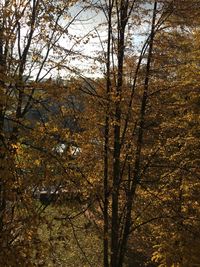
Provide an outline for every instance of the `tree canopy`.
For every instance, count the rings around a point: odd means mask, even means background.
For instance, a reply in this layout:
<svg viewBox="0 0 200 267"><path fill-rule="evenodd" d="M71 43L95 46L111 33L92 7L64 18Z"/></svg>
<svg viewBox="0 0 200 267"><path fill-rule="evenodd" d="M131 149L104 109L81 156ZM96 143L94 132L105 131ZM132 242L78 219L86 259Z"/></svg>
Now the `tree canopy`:
<svg viewBox="0 0 200 267"><path fill-rule="evenodd" d="M199 52L200 38L199 19L200 1L186 0L147 1L139 0L74 1L20 0L5 0L0 2L0 205L0 261L3 266L92 266L117 267L143 266L178 267L199 266L200 226L199 178L200 142Z"/></svg>

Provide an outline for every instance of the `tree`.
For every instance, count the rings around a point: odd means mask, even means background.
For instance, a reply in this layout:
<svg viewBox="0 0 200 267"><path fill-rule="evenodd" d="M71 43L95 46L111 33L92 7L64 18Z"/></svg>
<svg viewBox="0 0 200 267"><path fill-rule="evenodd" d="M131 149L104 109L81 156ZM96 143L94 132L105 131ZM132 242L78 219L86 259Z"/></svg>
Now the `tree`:
<svg viewBox="0 0 200 267"><path fill-rule="evenodd" d="M42 250L45 245L37 230L45 228L50 235L55 220L42 216L47 205L39 205L34 198L35 192L42 187L54 189L54 197L59 190L63 193L63 202L69 192L71 201L74 195L78 198L72 202L78 214L68 214L68 206L62 216L63 209L55 205L56 222L60 229L63 225L62 233L69 230L66 224L70 224L78 248L86 264L92 265L87 257L94 255L91 251L86 253L80 242L83 232L103 236L103 267L121 267L125 265L130 251L135 257L134 263L143 266L153 261L163 266L186 266L198 264L199 234L199 202L197 192L199 188L199 151L198 137L199 99L197 92L199 85L198 75L199 69L199 31L196 19L191 19L192 11L199 2L193 1L163 1L134 1L126 0L97 3L86 1L86 10L90 7L104 15L105 23L99 27L108 34L105 41L101 35L101 29L95 29L95 33L99 40L103 51L100 60L101 68L105 70L101 78L88 78L74 68L71 59L80 53L72 51L75 43L79 43L83 36L69 36L69 28L81 11L72 19L69 14L69 8L75 2L33 0L35 1L6 1L2 2L0 37L0 91L1 95L0 106L0 219L1 245L0 260L4 266L34 265L45 264L43 259L49 255L50 261L55 262L51 246L65 248L66 239L54 240ZM74 78L64 80L61 76L64 70L74 70ZM72 48L67 49L61 41L65 37L71 38ZM138 41L134 44L140 30L144 32L142 36L142 46ZM78 229L85 227L78 237L72 219L73 217ZM40 247L40 260L34 261L35 253ZM93 227L84 226L83 215ZM85 244L91 239L89 234ZM97 255L101 258L101 248Z"/></svg>
<svg viewBox="0 0 200 267"><path fill-rule="evenodd" d="M137 6L135 2L126 1L116 2L109 1L102 7L107 19L108 29L106 66L105 86L107 90L102 94L101 88L97 90L93 96L93 99L99 96L100 104L103 108L104 113L101 115L104 119L103 125L104 137L100 134L100 139L97 144L103 144L104 149L103 156L103 167L100 173L104 177L103 182L103 195L104 237L104 266L122 266L124 260L127 243L131 228L132 207L137 185L139 181L142 142L143 138L143 128L149 82L150 68L156 19L157 2L154 3L150 35L141 53L139 60L136 64L135 74L132 85L126 84L124 69L126 55L127 41L127 26L132 17L132 12ZM144 88L143 92L140 86L141 106L136 108L137 119L133 122L131 119L135 87L141 65L144 55L147 55L147 63L142 76ZM135 134L136 127L132 133L131 128L136 121L137 129L136 139L130 140ZM134 145L136 148L134 157L132 154ZM102 133L102 126L99 131ZM127 110L126 103L129 105ZM91 138L91 132L88 137ZM102 121L98 124L102 125ZM89 96L92 93L88 92ZM87 112L87 115L92 113Z"/></svg>
<svg viewBox="0 0 200 267"><path fill-rule="evenodd" d="M168 218L157 223L155 227L155 234L159 233L155 247L154 260L162 266L191 266L199 263L198 256L199 238L198 223L199 219L198 202L198 195L193 193L199 185L199 172L198 168L199 148L197 131L198 133L199 124L196 119L199 112L197 107L198 99L197 93L198 81L197 75L198 69L198 59L196 45L198 38L195 38L196 34L195 25L186 25L180 29L175 28L169 33L165 32L167 48L168 57L164 52L159 60L163 62L163 67L166 71L171 69L169 79L168 90L161 92L159 98L163 107L160 114L163 117L161 125L162 131L160 138L162 145L160 160L160 164L155 162L154 165L161 169L163 173L160 181L163 186L159 185L161 206L165 208L165 212L163 212ZM160 77L164 77L161 70ZM193 38L196 42L192 43Z"/></svg>
<svg viewBox="0 0 200 267"><path fill-rule="evenodd" d="M65 172L60 153L53 152L63 136L59 128L61 121L54 121L54 126L50 127L51 116L50 111L47 116L44 114L49 107L52 112L50 105L52 88L64 91L64 85L52 81L57 74L55 71L72 55L75 43L68 49L62 46L60 40L65 37L69 37L68 29L81 11L72 18L70 14L70 7L76 2L54 1L12 1L6 0L1 2L0 25L0 92L1 96L0 105L0 199L0 217L1 247L0 262L5 266L18 266L23 264L31 266L32 264L28 255L32 254L33 239L37 234L37 228L41 211L33 198L34 191L38 187L52 184L53 176L58 173ZM65 130L65 139L69 138ZM59 183L60 177L54 179Z"/></svg>
<svg viewBox="0 0 200 267"><path fill-rule="evenodd" d="M148 224L152 225L152 231L155 221L162 223L169 223L171 210L177 210L177 197L175 202L166 204L164 194L170 187L178 198L180 192L181 180L178 171L180 162L175 166L170 161L173 144L174 141L178 147L179 137L175 128L172 132L168 126L172 124L176 129L178 123L177 118L171 123L173 97L171 97L172 91L175 98L180 97L179 90L183 89L183 83L188 83L188 77L184 80L178 71L182 68L182 59L188 60L183 55L186 47L183 42L187 42L187 36L180 36L181 28L191 26L188 21L184 21L179 17L192 4L187 0L181 8L177 1L149 1L149 5L145 5L142 1L134 2L124 1L116 2L108 1L101 7L107 18L106 65L105 80L101 80L95 88L82 88L92 103L86 111L87 123L92 117L92 127L88 127L89 131L87 145L95 135L96 144L90 147L92 155L97 155L95 148L103 154L98 153L98 163L102 164L99 168L99 172L95 172L97 181L103 176L102 182L104 186L99 197L103 212L104 234L104 266L122 266L124 261L129 237L133 238L138 228ZM139 19L144 20L151 14L151 29L139 56L135 54L131 57L126 53L132 51L128 44L129 36L128 25L135 22L134 17L136 11L141 13ZM126 75L127 62L133 60L130 79ZM171 178L172 185L165 177L169 178L171 172L177 174ZM97 131L90 132L96 120ZM92 161L92 170L97 165ZM176 156L181 160L182 152ZM158 206L154 202L160 198ZM156 212L166 208L166 212ZM164 154L169 149L171 154ZM179 225L180 215L176 221ZM187 43L192 43L190 38ZM180 54L180 58L174 57ZM175 136L171 137L173 131ZM168 143L169 139L173 143Z"/></svg>

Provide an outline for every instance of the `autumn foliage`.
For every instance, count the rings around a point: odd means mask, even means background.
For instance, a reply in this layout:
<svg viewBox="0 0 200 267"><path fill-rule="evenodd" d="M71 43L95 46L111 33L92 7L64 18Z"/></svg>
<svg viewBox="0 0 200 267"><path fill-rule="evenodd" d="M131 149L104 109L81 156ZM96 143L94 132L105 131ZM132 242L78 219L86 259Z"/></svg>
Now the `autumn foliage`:
<svg viewBox="0 0 200 267"><path fill-rule="evenodd" d="M188 0L182 1L150 1L108 0L99 2L89 1L5 0L0 3L0 205L0 266L96 266L113 267L132 266L189 267L200 265L199 251L200 247L200 201L199 197L200 183L200 141L200 103L199 88L200 58L199 1ZM83 23L90 24L86 32L74 31ZM83 48L87 50L90 43L95 42L95 51L88 55ZM88 14L92 14L94 29L90 28L92 24Z"/></svg>

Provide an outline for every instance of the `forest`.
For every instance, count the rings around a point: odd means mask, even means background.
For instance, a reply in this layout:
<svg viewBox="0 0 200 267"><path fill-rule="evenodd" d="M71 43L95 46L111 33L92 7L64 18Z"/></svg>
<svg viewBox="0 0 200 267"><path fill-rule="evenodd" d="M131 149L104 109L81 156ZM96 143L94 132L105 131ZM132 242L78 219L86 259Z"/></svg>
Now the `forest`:
<svg viewBox="0 0 200 267"><path fill-rule="evenodd" d="M0 267L173 267L200 267L200 0L46 0L0 0Z"/></svg>

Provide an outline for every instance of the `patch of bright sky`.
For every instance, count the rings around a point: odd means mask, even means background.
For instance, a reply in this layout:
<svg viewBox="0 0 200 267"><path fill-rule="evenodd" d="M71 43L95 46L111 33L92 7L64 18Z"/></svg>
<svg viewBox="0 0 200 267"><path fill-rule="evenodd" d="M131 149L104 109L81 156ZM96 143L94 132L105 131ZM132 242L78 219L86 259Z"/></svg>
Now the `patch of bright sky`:
<svg viewBox="0 0 200 267"><path fill-rule="evenodd" d="M84 9L79 3L71 8L70 12L72 17L76 16L80 12L81 12L69 29L69 33L74 36L79 38L83 40L75 46L75 50L79 52L83 56L76 59L70 63L76 67L78 66L83 72L84 69L84 74L88 76L102 76L102 65L98 64L96 59L99 57L103 58L104 52L103 54L103 49L101 44L106 40L107 35L105 25L104 27L100 26L105 23L105 17L103 11L97 11L90 9ZM94 69L95 65L96 66L95 71ZM93 72L92 74L93 70L95 74ZM99 67L99 72L98 70Z"/></svg>
<svg viewBox="0 0 200 267"><path fill-rule="evenodd" d="M70 67L82 75L92 77L102 77L105 71L105 67L104 50L106 50L107 28L105 15L104 15L103 11L97 10L99 11L89 8L85 8L78 2L77 4L70 8L69 12L70 12L72 18L77 17L73 22L68 29L69 35L73 36L71 39L61 39L59 44L65 47L73 47L73 52L74 50L77 56L69 56L68 60ZM130 35L130 39L131 45L135 51L140 50L143 44L146 39L146 33L149 32L149 27L144 24L141 26L135 27L131 29ZM60 71L59 75L62 77L66 75L66 71Z"/></svg>
<svg viewBox="0 0 200 267"><path fill-rule="evenodd" d="M104 48L106 52L107 28L105 14L100 10L97 11L90 8L85 8L82 6L80 1L68 10L71 15L71 19L67 16L60 21L60 27L65 26L69 23L70 19L73 20L68 29L68 33L64 33L65 37L59 38L59 45L67 50L72 51L66 59L64 64L69 67L78 71L81 75L93 77L102 77L105 70ZM145 38L145 36L139 35L141 31L145 32L147 29L144 25L134 29L134 33L130 34L133 47L140 49L141 45ZM48 68L43 68L40 77L44 76L47 80L50 76L54 78L60 76L60 78L64 78L69 75L69 71L63 67L63 69L54 69L50 72L48 72ZM60 58L66 56L65 49L61 56L55 52L51 50L48 57L54 57L59 62ZM29 28L28 26L22 30L21 37L22 43L26 39L26 35ZM41 58L45 56L45 46L42 52L40 48L39 49ZM37 76L38 69L32 71L33 76ZM38 43L35 45L43 46L43 43ZM49 34L47 29L47 38ZM74 74L72 70L70 74ZM39 34L36 30L36 35ZM76 16L75 20L72 19Z"/></svg>
<svg viewBox="0 0 200 267"><path fill-rule="evenodd" d="M81 37L85 36L82 42L75 47L83 56L82 58L76 59L72 62L69 63L75 66L74 67L78 66L84 75L89 76L102 76L105 71L105 64L102 64L104 60L104 48L106 51L107 28L106 23L106 19L103 11L97 11L90 9L84 9L79 3L71 8L70 12L72 17L79 13L82 10L80 14L71 26L70 25L69 32L70 34ZM130 33L130 40L132 48L135 50L135 53L140 50L143 45L144 41L146 40L146 36L149 31L148 23L145 23L139 26L133 27ZM99 61L94 59L100 59L100 63Z"/></svg>

